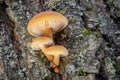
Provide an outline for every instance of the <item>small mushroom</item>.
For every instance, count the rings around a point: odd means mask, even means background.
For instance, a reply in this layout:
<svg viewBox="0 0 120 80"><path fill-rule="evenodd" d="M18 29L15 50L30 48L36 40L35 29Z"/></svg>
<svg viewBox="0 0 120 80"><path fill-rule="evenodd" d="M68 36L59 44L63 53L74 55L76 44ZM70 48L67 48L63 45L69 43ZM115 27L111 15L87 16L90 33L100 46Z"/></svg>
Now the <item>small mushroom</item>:
<svg viewBox="0 0 120 80"><path fill-rule="evenodd" d="M31 48L34 50L40 50L41 48L41 50L45 55L49 61L53 61L53 56L51 55L46 55L46 47L47 47L53 44L53 42L51 38L47 37L41 37L34 39L31 45Z"/></svg>
<svg viewBox="0 0 120 80"><path fill-rule="evenodd" d="M53 63L51 63L51 67L53 68L58 67Z"/></svg>
<svg viewBox="0 0 120 80"><path fill-rule="evenodd" d="M59 66L59 63L60 57L64 57L68 55L68 50L63 46L56 45L52 46L46 49L46 55L50 55L54 56L53 64L56 64L54 65Z"/></svg>
<svg viewBox="0 0 120 80"><path fill-rule="evenodd" d="M61 14L57 12L51 11L44 11L46 12L42 12L33 17L28 24L28 31L31 35L36 37L40 36L44 36L43 35L48 37L52 37L50 38L53 39L52 33L53 34L60 31L66 27L68 23L68 20L65 18L67 17L65 17Z"/></svg>
<svg viewBox="0 0 120 80"><path fill-rule="evenodd" d="M59 73L60 71L59 67L53 63L51 63L51 67L53 68L55 73Z"/></svg>
<svg viewBox="0 0 120 80"><path fill-rule="evenodd" d="M60 71L61 70L57 67L55 67L54 70L55 73L59 73Z"/></svg>

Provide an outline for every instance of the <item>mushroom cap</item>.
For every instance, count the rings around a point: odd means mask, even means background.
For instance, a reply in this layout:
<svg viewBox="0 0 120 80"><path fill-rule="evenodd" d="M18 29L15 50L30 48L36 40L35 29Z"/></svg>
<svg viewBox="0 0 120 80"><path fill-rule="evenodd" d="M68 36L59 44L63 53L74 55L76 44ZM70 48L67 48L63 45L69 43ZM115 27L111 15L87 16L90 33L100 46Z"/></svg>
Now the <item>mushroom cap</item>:
<svg viewBox="0 0 120 80"><path fill-rule="evenodd" d="M52 46L48 48L47 47L46 54L49 55L55 55L53 56L57 55L61 55L59 56L63 57L68 55L68 50L63 46L55 45L53 46Z"/></svg>
<svg viewBox="0 0 120 80"><path fill-rule="evenodd" d="M53 44L53 42L51 38L47 37L40 37L35 39L34 39L31 45L31 48L34 50L41 50L39 49L43 46L49 46Z"/></svg>
<svg viewBox="0 0 120 80"><path fill-rule="evenodd" d="M52 29L53 33L53 34L60 31L66 27L68 23L68 21L66 17L65 17L61 14L57 12L51 11L44 11L46 12L42 12L33 17L28 24L28 31L31 35L36 37L41 36L42 36L45 30L45 29L50 28Z"/></svg>

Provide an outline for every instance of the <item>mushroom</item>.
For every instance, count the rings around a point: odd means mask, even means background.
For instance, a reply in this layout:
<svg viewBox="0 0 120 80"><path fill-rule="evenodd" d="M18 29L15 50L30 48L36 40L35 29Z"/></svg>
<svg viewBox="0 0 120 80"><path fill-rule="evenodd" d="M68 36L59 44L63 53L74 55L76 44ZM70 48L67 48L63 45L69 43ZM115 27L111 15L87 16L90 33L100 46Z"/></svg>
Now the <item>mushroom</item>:
<svg viewBox="0 0 120 80"><path fill-rule="evenodd" d="M68 50L63 46L55 45L53 46L52 46L46 49L46 55L50 55L54 56L53 64L56 64L54 65L59 66L60 57L64 57L68 55Z"/></svg>
<svg viewBox="0 0 120 80"><path fill-rule="evenodd" d="M60 72L60 68L59 70L58 66L53 63L51 63L51 67L53 68L55 73L59 73Z"/></svg>
<svg viewBox="0 0 120 80"><path fill-rule="evenodd" d="M58 67L53 63L51 63L51 67L53 68Z"/></svg>
<svg viewBox="0 0 120 80"><path fill-rule="evenodd" d="M57 67L55 67L54 70L55 73L59 73L60 71L61 70Z"/></svg>
<svg viewBox="0 0 120 80"><path fill-rule="evenodd" d="M41 37L34 39L31 45L31 48L34 50L40 50L41 48L41 50L45 55L49 61L53 61L53 56L51 55L46 55L46 47L47 47L53 44L53 42L51 38L47 37Z"/></svg>
<svg viewBox="0 0 120 80"><path fill-rule="evenodd" d="M42 12L33 17L28 24L28 31L31 35L36 37L43 36L43 35L51 38L52 40L53 38L52 34L53 34L62 30L67 26L68 22L67 18L65 17L61 14L57 12L51 11L44 11L46 12Z"/></svg>

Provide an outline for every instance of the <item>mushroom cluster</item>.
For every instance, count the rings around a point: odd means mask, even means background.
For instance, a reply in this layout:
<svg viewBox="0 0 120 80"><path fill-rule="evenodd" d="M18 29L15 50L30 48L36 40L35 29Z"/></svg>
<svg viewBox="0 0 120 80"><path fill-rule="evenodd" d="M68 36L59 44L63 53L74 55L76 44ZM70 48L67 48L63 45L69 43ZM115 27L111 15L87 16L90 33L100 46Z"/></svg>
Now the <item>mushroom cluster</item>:
<svg viewBox="0 0 120 80"><path fill-rule="evenodd" d="M68 22L68 20L61 14L57 12L51 11L44 11L46 12L42 12L33 17L28 24L28 31L32 36L36 37L33 41L31 45L31 48L34 50L41 50L47 58L51 63L51 66L54 70L54 72L59 73L60 69L59 71L59 67L60 57L63 57L68 55L68 50L63 46L59 45L55 45L54 43L53 34L62 30L67 26Z"/></svg>

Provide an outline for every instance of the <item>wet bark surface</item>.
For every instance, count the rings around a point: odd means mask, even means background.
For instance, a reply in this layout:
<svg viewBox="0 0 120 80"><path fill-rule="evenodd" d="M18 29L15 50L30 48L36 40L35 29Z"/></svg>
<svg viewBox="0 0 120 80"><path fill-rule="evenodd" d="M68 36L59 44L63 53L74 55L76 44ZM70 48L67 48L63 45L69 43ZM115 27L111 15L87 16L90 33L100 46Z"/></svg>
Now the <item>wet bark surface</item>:
<svg viewBox="0 0 120 80"><path fill-rule="evenodd" d="M120 78L120 13L120 9L119 0L33 0L0 0L0 80L119 80ZM30 46L33 38L28 32L27 29L27 25L30 19L36 14L43 11L48 11L46 10L51 10L56 11L64 15L68 18L69 23L67 27L62 31L54 35L55 44L65 46L69 51L69 56L65 57L66 58L61 58L60 63L60 74L58 74L54 73L52 69L50 67L50 63L46 58L41 51L33 51Z"/></svg>

